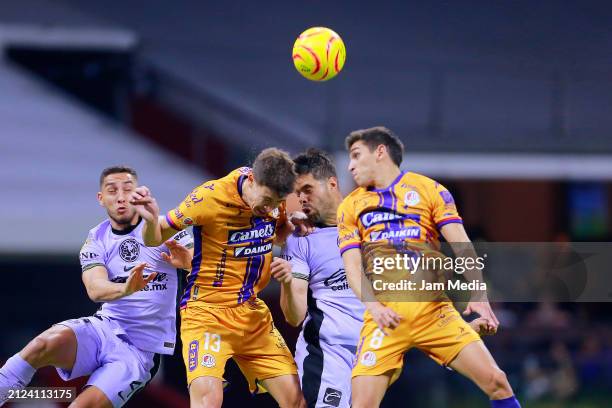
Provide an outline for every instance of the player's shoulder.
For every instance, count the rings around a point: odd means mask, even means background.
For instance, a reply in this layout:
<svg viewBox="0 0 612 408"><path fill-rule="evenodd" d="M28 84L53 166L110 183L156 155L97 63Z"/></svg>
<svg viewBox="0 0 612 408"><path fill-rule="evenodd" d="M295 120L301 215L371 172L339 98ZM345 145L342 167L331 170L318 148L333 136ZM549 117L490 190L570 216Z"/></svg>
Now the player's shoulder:
<svg viewBox="0 0 612 408"><path fill-rule="evenodd" d="M402 181L406 182L407 181L414 181L427 184L432 184L437 182L433 179L429 177L419 173L408 171L406 171L403 176Z"/></svg>
<svg viewBox="0 0 612 408"><path fill-rule="evenodd" d="M201 185L198 189L208 189L210 194L220 196L235 192L241 188L239 185L241 178L248 176L252 171L250 167L240 167L230 172L225 176L221 178L209 181Z"/></svg>
<svg viewBox="0 0 612 408"><path fill-rule="evenodd" d="M88 240L103 241L106 234L111 229L111 225L110 220L106 219L89 230L88 235Z"/></svg>
<svg viewBox="0 0 612 408"><path fill-rule="evenodd" d="M437 181L425 175L413 172L406 172L402 178L402 182L406 184L427 190L435 190L444 189L444 187Z"/></svg>
<svg viewBox="0 0 612 408"><path fill-rule="evenodd" d="M244 166L233 170L220 180L222 180L228 182L235 182L242 177L246 177L252 173L252 168L245 166Z"/></svg>
<svg viewBox="0 0 612 408"><path fill-rule="evenodd" d="M353 206L356 201L365 196L369 193L367 189L362 187L358 187L346 196L343 200L341 204L341 206L345 207L345 208Z"/></svg>

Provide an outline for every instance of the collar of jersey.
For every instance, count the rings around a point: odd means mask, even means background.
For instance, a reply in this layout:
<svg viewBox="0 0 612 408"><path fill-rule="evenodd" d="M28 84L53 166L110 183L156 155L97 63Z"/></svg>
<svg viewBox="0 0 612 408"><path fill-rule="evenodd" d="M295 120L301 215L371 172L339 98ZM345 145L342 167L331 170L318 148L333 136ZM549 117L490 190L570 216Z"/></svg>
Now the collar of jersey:
<svg viewBox="0 0 612 408"><path fill-rule="evenodd" d="M130 233L141 223L142 219L143 218L139 217L137 223L126 228L122 230L118 230L111 227L112 232L116 235L126 235Z"/></svg>
<svg viewBox="0 0 612 408"><path fill-rule="evenodd" d="M386 187L379 189L374 189L370 187L367 188L368 191L375 192L381 192L386 191L390 189L396 184L397 184L402 177L406 174L406 171L400 171L400 173L392 183Z"/></svg>

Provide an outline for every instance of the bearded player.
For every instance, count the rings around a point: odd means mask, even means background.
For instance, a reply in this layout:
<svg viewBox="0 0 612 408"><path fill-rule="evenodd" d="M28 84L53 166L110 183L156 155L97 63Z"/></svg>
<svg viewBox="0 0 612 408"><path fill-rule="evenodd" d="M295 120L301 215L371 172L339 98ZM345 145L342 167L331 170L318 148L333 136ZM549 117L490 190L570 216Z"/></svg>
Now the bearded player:
<svg viewBox="0 0 612 408"><path fill-rule="evenodd" d="M358 188L344 199L338 210L339 246L349 283L357 297L365 301L366 310L355 363L352 374L352 407L378 407L389 385L400 375L404 352L415 346L437 362L467 376L488 395L494 408L513 408L520 407L504 373L497 365L478 335L460 316L450 301L381 302L376 299L372 285L364 273L363 262L364 249L371 248L380 237L394 237L394 243L426 243L437 246L441 234L451 245L456 253L465 249L469 240L451 195L442 185L422 175L399 171L404 149L401 141L389 130L382 126L353 132L345 140L350 156L349 169ZM495 330L499 324L485 296L469 302L465 313L475 312L487 321L488 328ZM476 280L478 271L465 271L466 278Z"/></svg>
<svg viewBox="0 0 612 408"><path fill-rule="evenodd" d="M233 171L223 178L206 182L189 194L181 204L164 217L159 217L159 208L149 190L143 187L136 190L131 199L146 222L143 232L144 241L149 245L155 246L180 230L193 225L195 249L191 273L181 301L181 336L191 403L191 407L220 407L223 399L223 376L227 359L233 358L247 379L252 393L268 390L281 407L297 407L303 404L295 362L282 337L275 327L269 309L256 295L269 283L273 243L287 233L288 224L283 205L286 196L292 192L296 177L291 159L285 152L270 147L257 156L252 168L244 167Z"/></svg>
<svg viewBox="0 0 612 408"><path fill-rule="evenodd" d="M335 166L327 154L317 149L310 149L293 159L298 177L295 190L301 209L316 228L312 233L304 237L292 235L287 238L282 257L274 259L271 266L272 276L281 282L281 307L286 320L293 326L298 326L303 322L302 329L298 338L295 357L307 407L350 407L351 397L351 372L363 320L364 306L349 287L338 247L338 231L336 223L337 210L343 198L339 189ZM469 324L480 333L488 334L484 318L479 318Z"/></svg>
<svg viewBox="0 0 612 408"><path fill-rule="evenodd" d="M95 302L102 302L100 309L92 316L60 322L39 335L18 353L11 357L0 370L0 407L6 400L6 390L25 388L38 368L54 366L65 381L90 374L85 390L72 402L71 407L121 407L151 380L158 368L161 354L173 354L175 339L176 299L178 287L177 268L188 268L192 255L189 249L193 243L191 237L186 231L174 234L173 239L158 247L146 247L142 241L141 232L144 223L127 199L138 184L136 171L128 167L118 166L105 169L101 174L98 201L107 211L108 219L91 229L80 253L83 280L89 297Z"/></svg>

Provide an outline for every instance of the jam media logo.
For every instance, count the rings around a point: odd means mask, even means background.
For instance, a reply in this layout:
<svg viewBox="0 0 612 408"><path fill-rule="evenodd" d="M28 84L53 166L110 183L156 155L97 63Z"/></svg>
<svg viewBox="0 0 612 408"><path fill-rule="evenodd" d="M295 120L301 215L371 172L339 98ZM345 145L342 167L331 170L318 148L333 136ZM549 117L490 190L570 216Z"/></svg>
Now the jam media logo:
<svg viewBox="0 0 612 408"><path fill-rule="evenodd" d="M188 368L191 373L197 367L198 355L199 342L197 340L193 340L189 345L188 367Z"/></svg>
<svg viewBox="0 0 612 408"><path fill-rule="evenodd" d="M394 213L396 212L384 211L378 211L374 210L374 211L367 212L361 215L360 219L364 227L368 228L374 225L387 222L401 220L405 219L406 217L405 215Z"/></svg>
<svg viewBox="0 0 612 408"><path fill-rule="evenodd" d="M228 234L228 244L231 245L254 242L258 240L271 238L275 232L275 221L269 221L260 224L256 227L238 230L230 230Z"/></svg>
<svg viewBox="0 0 612 408"><path fill-rule="evenodd" d="M273 246L272 242L268 242L263 244L250 246L243 246L234 248L234 257L238 258L249 257L263 254L268 253L272 250L272 246Z"/></svg>
<svg viewBox="0 0 612 408"><path fill-rule="evenodd" d="M134 238L130 238L125 240L120 244L119 249L119 254L122 260L128 263L136 261L138 259L140 252L140 248L138 243Z"/></svg>
<svg viewBox="0 0 612 408"><path fill-rule="evenodd" d="M327 388L324 395L323 399L323 403L335 407L339 407L342 396L342 391L331 388Z"/></svg>

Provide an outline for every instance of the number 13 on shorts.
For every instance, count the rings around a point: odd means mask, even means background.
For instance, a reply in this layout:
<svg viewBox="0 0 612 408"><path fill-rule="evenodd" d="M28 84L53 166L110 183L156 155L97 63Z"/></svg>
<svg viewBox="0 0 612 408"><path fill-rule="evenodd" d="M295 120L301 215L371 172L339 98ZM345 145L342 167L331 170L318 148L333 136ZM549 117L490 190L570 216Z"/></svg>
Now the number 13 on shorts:
<svg viewBox="0 0 612 408"><path fill-rule="evenodd" d="M191 372L197 368L199 361L200 344L202 353L201 365L210 368L216 365L215 357L208 353L208 351L219 352L221 345L221 336L216 333L205 332L202 337L202 340L195 340L189 343L188 370Z"/></svg>
<svg viewBox="0 0 612 408"><path fill-rule="evenodd" d="M219 334L206 332L204 334L203 346L203 350L209 350L209 349L214 352L219 352L220 350L221 338Z"/></svg>

